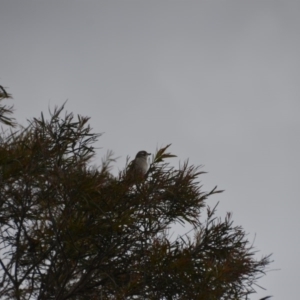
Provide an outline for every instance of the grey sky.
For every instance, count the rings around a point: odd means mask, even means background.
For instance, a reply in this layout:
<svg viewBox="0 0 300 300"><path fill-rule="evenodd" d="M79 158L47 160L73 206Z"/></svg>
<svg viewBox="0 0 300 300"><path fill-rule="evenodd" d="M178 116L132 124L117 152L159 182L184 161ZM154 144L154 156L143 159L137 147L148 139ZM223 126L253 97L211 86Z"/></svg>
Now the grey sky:
<svg viewBox="0 0 300 300"><path fill-rule="evenodd" d="M255 246L261 251L258 255L274 253L271 268L281 270L270 272L258 283L268 289L260 291L250 299L272 294L275 299L297 299L300 263L299 211L300 127L300 58L300 1L132 1L10 1L0 0L0 83L12 93L18 121L25 125L26 119L38 116L41 111L47 112L49 106L60 105L68 98L67 110L92 117L91 124L96 132L105 132L99 143L98 164L108 148L113 150L119 158L114 171L123 167L127 155L134 156L139 149L154 152L157 147L172 143L171 151L179 156L170 162L175 165L188 158L191 164L202 165L210 173L202 177L205 191L217 185L226 191L212 199L211 205L220 200L218 212L222 216L227 211L233 212L234 221L248 232L251 241L256 233Z"/></svg>

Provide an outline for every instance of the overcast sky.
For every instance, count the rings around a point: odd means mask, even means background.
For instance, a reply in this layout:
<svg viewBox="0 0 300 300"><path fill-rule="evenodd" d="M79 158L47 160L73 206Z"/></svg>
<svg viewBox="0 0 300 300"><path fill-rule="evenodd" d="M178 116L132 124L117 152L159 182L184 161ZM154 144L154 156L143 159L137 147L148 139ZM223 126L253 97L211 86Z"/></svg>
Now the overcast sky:
<svg viewBox="0 0 300 300"><path fill-rule="evenodd" d="M258 294L251 296L251 300L271 294L276 299L299 299L300 241L299 229L300 137L300 1L249 1L123 1L12 1L0 0L0 83L13 95L17 121L24 125L29 118L36 117L68 99L66 110L91 117L91 124L95 132L106 132L99 140L98 163L109 148L120 158L115 165L115 172L123 168L127 154L133 158L137 151L144 149L153 153L157 147L172 143L171 151L179 156L169 161L174 165L189 158L190 164L203 165L208 174L202 177L203 189L208 190L217 185L226 192L208 201L211 206L220 200L218 212L220 216L232 211L235 224L242 225L252 241L256 235L254 244L260 255L273 253L274 262L269 269L281 269L269 272L259 283L268 290L258 289Z"/></svg>

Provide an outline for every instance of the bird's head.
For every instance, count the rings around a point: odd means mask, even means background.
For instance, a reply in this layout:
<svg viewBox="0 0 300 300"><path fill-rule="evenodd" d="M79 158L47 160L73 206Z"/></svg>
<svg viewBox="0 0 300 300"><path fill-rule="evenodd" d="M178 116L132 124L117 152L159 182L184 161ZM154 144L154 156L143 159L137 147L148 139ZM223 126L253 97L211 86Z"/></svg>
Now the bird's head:
<svg viewBox="0 0 300 300"><path fill-rule="evenodd" d="M147 151L141 150L143 151L139 151L136 156L136 158L147 158L150 154L151 156L151 153L147 153Z"/></svg>

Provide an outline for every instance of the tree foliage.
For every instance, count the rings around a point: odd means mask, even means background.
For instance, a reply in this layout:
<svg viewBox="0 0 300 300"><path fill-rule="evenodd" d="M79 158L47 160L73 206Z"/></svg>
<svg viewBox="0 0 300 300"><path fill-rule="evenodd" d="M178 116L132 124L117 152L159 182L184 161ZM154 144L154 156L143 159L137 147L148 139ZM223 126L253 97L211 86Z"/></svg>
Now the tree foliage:
<svg viewBox="0 0 300 300"><path fill-rule="evenodd" d="M48 121L42 116L32 120L27 127L3 136L0 148L0 208L0 252L1 258L0 299L198 299L246 299L254 290L257 280L264 274L266 267L270 262L269 256L257 260L254 250L242 228L233 224L230 214L223 220L216 217L216 211L206 206L207 198L221 191L216 188L209 192L204 192L198 182L203 172L185 162L178 170L167 163L167 159L175 155L168 153L169 145L159 150L156 154L145 178L137 177L127 167L115 178L110 172L110 163L114 159L110 152L99 168L93 167L94 145L100 135L92 132L88 124L88 118L69 114L62 115L64 106L55 109ZM181 236L172 239L168 234L168 230L177 223L187 223L194 227L194 236ZM4 114L0 112L0 120L9 125L9 119L3 119ZM206 221L201 221L203 217L207 213Z"/></svg>

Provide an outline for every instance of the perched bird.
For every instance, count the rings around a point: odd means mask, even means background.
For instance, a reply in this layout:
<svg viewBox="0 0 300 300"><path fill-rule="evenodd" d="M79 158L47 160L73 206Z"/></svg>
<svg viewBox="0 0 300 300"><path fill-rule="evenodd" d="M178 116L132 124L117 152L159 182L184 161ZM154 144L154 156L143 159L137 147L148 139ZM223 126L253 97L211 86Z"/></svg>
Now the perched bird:
<svg viewBox="0 0 300 300"><path fill-rule="evenodd" d="M147 152L143 150L137 153L135 158L132 163L132 167L135 173L142 174L140 175L145 175L148 169L148 156L152 154Z"/></svg>

